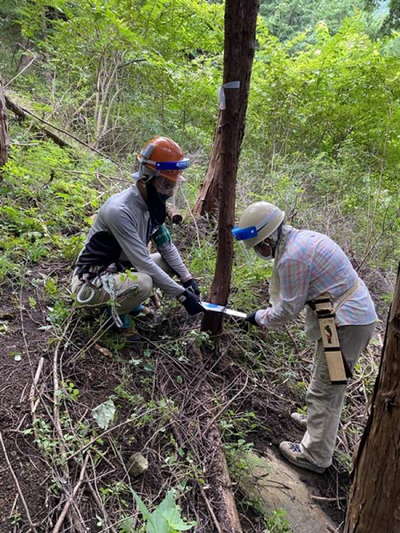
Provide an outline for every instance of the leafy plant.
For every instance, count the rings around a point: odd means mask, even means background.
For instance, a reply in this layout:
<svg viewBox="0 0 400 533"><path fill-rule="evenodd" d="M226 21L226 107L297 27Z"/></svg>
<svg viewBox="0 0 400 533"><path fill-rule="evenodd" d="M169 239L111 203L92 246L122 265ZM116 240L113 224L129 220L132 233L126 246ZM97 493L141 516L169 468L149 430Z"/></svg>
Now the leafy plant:
<svg viewBox="0 0 400 533"><path fill-rule="evenodd" d="M266 522L266 533L293 533L293 530L289 522L286 517L286 512L281 509L275 509L268 518Z"/></svg>
<svg viewBox="0 0 400 533"><path fill-rule="evenodd" d="M112 399L108 399L108 400L99 405L92 410L92 415L101 429L107 429L113 420L116 412L116 408L114 403Z"/></svg>
<svg viewBox="0 0 400 533"><path fill-rule="evenodd" d="M185 522L181 516L181 509L176 503L176 492L173 490L169 490L164 499L156 508L153 512L150 512L138 494L134 492L134 496L138 507L142 515L146 522L146 533L177 533L180 531L187 531L196 525L196 522Z"/></svg>

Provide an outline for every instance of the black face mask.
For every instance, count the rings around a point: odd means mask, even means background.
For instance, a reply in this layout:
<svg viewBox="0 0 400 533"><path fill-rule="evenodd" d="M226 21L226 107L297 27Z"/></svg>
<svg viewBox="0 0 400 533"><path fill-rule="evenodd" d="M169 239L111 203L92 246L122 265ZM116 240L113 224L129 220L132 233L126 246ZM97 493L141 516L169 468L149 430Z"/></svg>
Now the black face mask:
<svg viewBox="0 0 400 533"><path fill-rule="evenodd" d="M146 185L147 197L147 201L146 201L150 214L151 221L154 226L162 225L164 223L166 216L166 202L170 196L164 194L160 194L156 189L151 180Z"/></svg>

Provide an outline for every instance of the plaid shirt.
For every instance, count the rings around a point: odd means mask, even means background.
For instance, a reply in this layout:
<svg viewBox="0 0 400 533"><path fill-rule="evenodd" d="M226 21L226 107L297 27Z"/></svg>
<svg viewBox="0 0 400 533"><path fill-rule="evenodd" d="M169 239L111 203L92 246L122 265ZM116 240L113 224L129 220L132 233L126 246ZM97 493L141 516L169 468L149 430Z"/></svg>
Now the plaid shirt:
<svg viewBox="0 0 400 533"><path fill-rule="evenodd" d="M277 263L277 270L280 282L280 300L278 304L269 308L258 310L255 317L258 324L264 327L274 329L298 315L308 300L311 300L328 291L334 302L358 281L359 285L355 292L338 309L336 315L336 322L337 326L348 325L363 325L370 324L377 320L374 304L367 288L352 266L349 260L341 248L327 236L313 231L295 229L287 226L288 232L285 247Z"/></svg>

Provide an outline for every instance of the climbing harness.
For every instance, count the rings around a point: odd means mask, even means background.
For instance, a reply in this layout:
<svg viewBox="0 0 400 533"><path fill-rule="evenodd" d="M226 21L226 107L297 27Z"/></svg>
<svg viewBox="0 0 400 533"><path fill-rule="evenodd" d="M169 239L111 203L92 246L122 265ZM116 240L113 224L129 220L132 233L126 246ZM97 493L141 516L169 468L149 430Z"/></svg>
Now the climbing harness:
<svg viewBox="0 0 400 533"><path fill-rule="evenodd" d="M114 262L105 269L99 269L99 267L95 267L95 271L91 270L80 275L78 274L83 283L77 293L76 298L77 302L82 305L89 304L95 295L95 291L101 288L111 297L109 303L112 317L116 326L120 328L123 327L123 322L117 312L117 303L116 282L114 274L120 270Z"/></svg>

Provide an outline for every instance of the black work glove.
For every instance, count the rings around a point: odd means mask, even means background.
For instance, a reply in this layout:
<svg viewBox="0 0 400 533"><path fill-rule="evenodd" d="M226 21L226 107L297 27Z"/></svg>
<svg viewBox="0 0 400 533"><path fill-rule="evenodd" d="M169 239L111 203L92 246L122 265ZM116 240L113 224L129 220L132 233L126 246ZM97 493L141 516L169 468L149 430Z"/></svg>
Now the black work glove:
<svg viewBox="0 0 400 533"><path fill-rule="evenodd" d="M200 290L197 281L194 279L192 278L182 283L183 287L184 287L193 293L198 296L200 296Z"/></svg>
<svg viewBox="0 0 400 533"><path fill-rule="evenodd" d="M245 319L247 321L253 325L260 327L258 323L256 322L255 317L257 311L255 311L253 312L248 314Z"/></svg>
<svg viewBox="0 0 400 533"><path fill-rule="evenodd" d="M204 312L204 310L200 303L199 297L188 289L176 298L182 303L189 315L195 315L201 312Z"/></svg>

